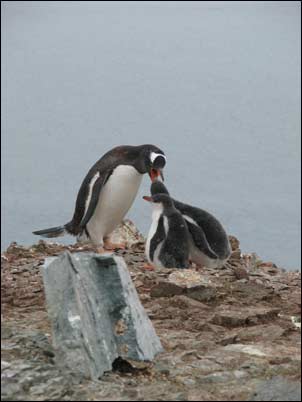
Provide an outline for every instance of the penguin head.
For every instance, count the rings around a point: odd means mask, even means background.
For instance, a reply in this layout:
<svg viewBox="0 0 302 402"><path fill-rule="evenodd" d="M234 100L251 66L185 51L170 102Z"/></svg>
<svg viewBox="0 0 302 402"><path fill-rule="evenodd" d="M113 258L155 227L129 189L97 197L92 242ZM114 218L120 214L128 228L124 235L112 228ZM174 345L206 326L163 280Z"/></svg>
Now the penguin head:
<svg viewBox="0 0 302 402"><path fill-rule="evenodd" d="M144 173L148 173L152 181L156 179L159 175L164 181L163 173L162 171L166 163L166 157L163 151L157 147L151 144L147 144L142 146L142 156L141 160L142 164L141 168Z"/></svg>
<svg viewBox="0 0 302 402"><path fill-rule="evenodd" d="M173 202L169 195L168 194L160 193L161 194L157 194L150 196L143 196L143 199L154 204L154 207L158 207L159 206L164 209L167 208L173 207Z"/></svg>
<svg viewBox="0 0 302 402"><path fill-rule="evenodd" d="M154 180L153 181L151 185L150 191L152 196L156 195L157 194L165 194L169 195L169 193L166 187L162 181L158 178Z"/></svg>

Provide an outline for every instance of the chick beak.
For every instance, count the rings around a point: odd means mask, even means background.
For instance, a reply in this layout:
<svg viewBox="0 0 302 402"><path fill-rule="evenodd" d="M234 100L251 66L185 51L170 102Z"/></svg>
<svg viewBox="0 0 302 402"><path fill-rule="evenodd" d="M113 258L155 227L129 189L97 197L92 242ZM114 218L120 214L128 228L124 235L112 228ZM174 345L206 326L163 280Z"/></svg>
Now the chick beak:
<svg viewBox="0 0 302 402"><path fill-rule="evenodd" d="M163 173L161 169L156 169L152 168L149 173L149 177L150 176L152 182L153 182L160 176L162 181L164 181Z"/></svg>

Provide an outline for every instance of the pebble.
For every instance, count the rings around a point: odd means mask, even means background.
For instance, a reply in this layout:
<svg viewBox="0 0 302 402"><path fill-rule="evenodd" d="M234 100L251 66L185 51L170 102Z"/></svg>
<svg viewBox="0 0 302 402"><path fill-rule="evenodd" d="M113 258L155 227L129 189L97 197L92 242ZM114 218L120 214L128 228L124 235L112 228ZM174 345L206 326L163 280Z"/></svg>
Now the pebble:
<svg viewBox="0 0 302 402"><path fill-rule="evenodd" d="M12 364L6 361L2 360L1 361L1 370L4 370L10 367L11 365Z"/></svg>

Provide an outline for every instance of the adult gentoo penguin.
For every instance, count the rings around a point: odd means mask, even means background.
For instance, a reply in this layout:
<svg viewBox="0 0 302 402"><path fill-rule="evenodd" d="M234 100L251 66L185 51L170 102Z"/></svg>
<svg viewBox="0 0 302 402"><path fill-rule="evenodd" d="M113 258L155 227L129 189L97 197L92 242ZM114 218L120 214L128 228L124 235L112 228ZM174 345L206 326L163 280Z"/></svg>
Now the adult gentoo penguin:
<svg viewBox="0 0 302 402"><path fill-rule="evenodd" d="M134 146L122 145L112 149L100 158L91 168L84 179L78 193L74 212L72 220L64 225L60 226L33 232L35 234L50 238L55 237L62 236L67 233L76 236L79 241L90 241L99 247L103 246L105 237L110 234L121 221L128 211L132 204L135 198L144 174L148 173L152 179L156 178L159 174L163 179L162 171L166 162L166 158L164 152L154 145L146 144L147 145Z"/></svg>
<svg viewBox="0 0 302 402"><path fill-rule="evenodd" d="M170 268L188 268L189 264L189 235L187 227L181 213L174 207L173 200L166 194L158 194L151 197L146 196L142 197L153 204L152 223L149 232L146 244L146 256L150 264L157 267Z"/></svg>
<svg viewBox="0 0 302 402"><path fill-rule="evenodd" d="M174 199L173 200L176 209L180 211L187 224L190 235L190 260L200 266L206 266L212 268L221 268L227 261L231 254L231 249L228 237L221 223L211 214L204 210L178 201ZM162 182L157 178L155 178L151 186L151 195L169 194L168 190Z"/></svg>

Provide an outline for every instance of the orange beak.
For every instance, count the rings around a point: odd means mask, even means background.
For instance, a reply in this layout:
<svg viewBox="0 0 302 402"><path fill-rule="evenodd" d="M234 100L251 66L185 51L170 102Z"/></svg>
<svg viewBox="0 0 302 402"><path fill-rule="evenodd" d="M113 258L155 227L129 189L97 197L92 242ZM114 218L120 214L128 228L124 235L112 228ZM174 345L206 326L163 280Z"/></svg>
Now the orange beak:
<svg viewBox="0 0 302 402"><path fill-rule="evenodd" d="M149 174L152 182L153 182L160 176L162 180L163 181L164 181L163 174L161 170L160 169L156 169L152 168Z"/></svg>

